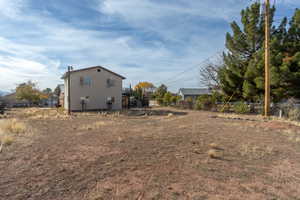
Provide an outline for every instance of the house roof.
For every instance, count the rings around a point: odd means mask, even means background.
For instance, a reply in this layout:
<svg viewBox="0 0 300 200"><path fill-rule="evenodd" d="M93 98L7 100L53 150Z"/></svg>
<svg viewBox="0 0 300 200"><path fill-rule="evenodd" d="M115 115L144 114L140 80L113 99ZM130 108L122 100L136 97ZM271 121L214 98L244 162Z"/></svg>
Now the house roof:
<svg viewBox="0 0 300 200"><path fill-rule="evenodd" d="M180 88L179 91L179 93L182 93L184 95L198 95L211 94L211 90L207 88Z"/></svg>
<svg viewBox="0 0 300 200"><path fill-rule="evenodd" d="M95 69L101 69L113 74L123 79L127 79L125 77L120 75L116 73L101 66L94 66L92 67L84 68L76 70L72 70L70 73L78 72L83 71ZM68 72L66 72L62 77L62 79L65 79L67 76Z"/></svg>

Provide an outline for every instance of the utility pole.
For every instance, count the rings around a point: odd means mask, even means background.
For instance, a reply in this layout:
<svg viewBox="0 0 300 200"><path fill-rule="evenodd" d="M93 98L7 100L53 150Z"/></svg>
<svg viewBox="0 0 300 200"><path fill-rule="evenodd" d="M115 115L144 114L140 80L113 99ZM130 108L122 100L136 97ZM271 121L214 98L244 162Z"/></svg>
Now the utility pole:
<svg viewBox="0 0 300 200"><path fill-rule="evenodd" d="M265 93L264 110L264 114L266 117L269 116L270 108L270 0L265 0Z"/></svg>
<svg viewBox="0 0 300 200"><path fill-rule="evenodd" d="M68 113L70 116L71 112L71 99L70 90L71 92L70 87L71 82L70 77L71 71L73 67L72 66L68 66L68 70L67 74L68 78L67 82L68 86Z"/></svg>

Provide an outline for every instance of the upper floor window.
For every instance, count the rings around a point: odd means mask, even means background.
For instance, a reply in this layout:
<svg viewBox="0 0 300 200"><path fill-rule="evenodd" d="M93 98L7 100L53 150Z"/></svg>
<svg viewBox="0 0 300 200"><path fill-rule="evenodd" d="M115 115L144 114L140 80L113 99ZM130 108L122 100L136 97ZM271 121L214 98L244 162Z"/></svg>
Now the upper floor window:
<svg viewBox="0 0 300 200"><path fill-rule="evenodd" d="M113 78L108 78L107 81L107 87L111 87L115 86L115 80L111 79Z"/></svg>
<svg viewBox="0 0 300 200"><path fill-rule="evenodd" d="M92 82L91 77L85 76L87 77L82 77L84 76L80 77L80 85L83 86L91 86Z"/></svg>

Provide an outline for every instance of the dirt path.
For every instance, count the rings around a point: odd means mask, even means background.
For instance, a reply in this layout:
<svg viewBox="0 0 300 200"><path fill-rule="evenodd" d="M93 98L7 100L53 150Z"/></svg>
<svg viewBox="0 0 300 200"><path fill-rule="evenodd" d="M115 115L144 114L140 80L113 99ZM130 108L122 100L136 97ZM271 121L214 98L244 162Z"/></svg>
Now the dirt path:
<svg viewBox="0 0 300 200"><path fill-rule="evenodd" d="M79 115L71 119L63 120L54 119L42 120L36 120L26 119L27 123L36 129L36 134L31 143L15 143L0 154L0 199L11 200L37 199L50 200L62 199L71 200L90 199L94 200L107 199L233 199L300 199L300 142L296 141L299 128L285 123L235 120L216 118L212 117L214 113L177 111L173 116L167 116L167 112L160 116L125 116ZM224 150L223 155L220 159L210 159L207 154L211 143L215 143Z"/></svg>

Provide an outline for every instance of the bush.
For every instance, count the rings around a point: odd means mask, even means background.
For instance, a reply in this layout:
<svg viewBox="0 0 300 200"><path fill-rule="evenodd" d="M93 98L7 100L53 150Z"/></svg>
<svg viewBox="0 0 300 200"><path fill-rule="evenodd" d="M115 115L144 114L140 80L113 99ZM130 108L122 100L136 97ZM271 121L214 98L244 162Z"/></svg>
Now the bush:
<svg viewBox="0 0 300 200"><path fill-rule="evenodd" d="M235 104L233 108L235 113L242 114L249 113L250 111L250 107L246 104L242 102L237 102L239 103Z"/></svg>
<svg viewBox="0 0 300 200"><path fill-rule="evenodd" d="M0 137L0 144L3 144L4 146L8 146L12 144L14 142L14 138L13 137L8 135L4 135L1 139Z"/></svg>
<svg viewBox="0 0 300 200"><path fill-rule="evenodd" d="M163 105L163 98L156 98L157 102L160 106Z"/></svg>
<svg viewBox="0 0 300 200"><path fill-rule="evenodd" d="M168 92L164 94L163 101L164 105L169 106L171 103L172 94L169 92Z"/></svg>
<svg viewBox="0 0 300 200"><path fill-rule="evenodd" d="M181 98L180 96L172 96L170 100L172 101L170 102L174 105L178 105L177 104Z"/></svg>
<svg viewBox="0 0 300 200"><path fill-rule="evenodd" d="M193 109L194 101L192 97L187 97L185 101L185 103L188 109Z"/></svg>
<svg viewBox="0 0 300 200"><path fill-rule="evenodd" d="M213 97L209 95L202 95L198 97L196 103L196 109L201 110L210 110L214 107L216 107L216 99Z"/></svg>
<svg viewBox="0 0 300 200"><path fill-rule="evenodd" d="M293 108L295 109L290 109L288 113L288 118L292 120L296 120L294 121L300 120L300 109L298 108Z"/></svg>
<svg viewBox="0 0 300 200"><path fill-rule="evenodd" d="M230 112L231 107L230 104L222 104L220 105L219 105L217 110L220 112L224 112L225 113Z"/></svg>
<svg viewBox="0 0 300 200"><path fill-rule="evenodd" d="M2 123L0 125L0 130L5 133L13 133L15 134L24 133L26 129L26 127L24 123L20 122L15 119L10 119L12 120L8 120L2 121Z"/></svg>

